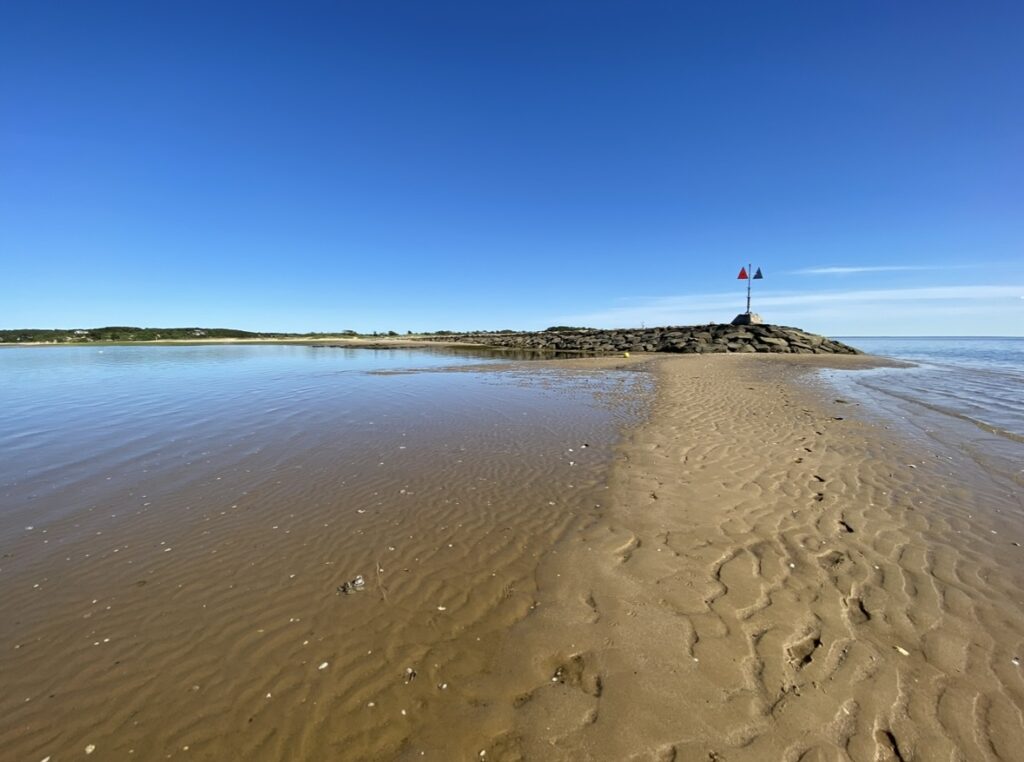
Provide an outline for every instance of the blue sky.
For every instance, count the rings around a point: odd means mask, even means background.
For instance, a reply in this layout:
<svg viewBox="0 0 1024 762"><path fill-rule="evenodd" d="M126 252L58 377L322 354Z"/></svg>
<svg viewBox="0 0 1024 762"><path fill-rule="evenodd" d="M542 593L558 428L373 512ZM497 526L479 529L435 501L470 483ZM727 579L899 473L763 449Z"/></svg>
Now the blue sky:
<svg viewBox="0 0 1024 762"><path fill-rule="evenodd" d="M519 2L127 3L3 3L0 30L0 327L71 327L113 324L222 326L262 330L541 328L554 324L622 326L728 321L745 306L739 267L751 262L767 276L755 284L754 308L768 320L834 335L1024 335L1024 5L1017 3L839 3Z"/></svg>

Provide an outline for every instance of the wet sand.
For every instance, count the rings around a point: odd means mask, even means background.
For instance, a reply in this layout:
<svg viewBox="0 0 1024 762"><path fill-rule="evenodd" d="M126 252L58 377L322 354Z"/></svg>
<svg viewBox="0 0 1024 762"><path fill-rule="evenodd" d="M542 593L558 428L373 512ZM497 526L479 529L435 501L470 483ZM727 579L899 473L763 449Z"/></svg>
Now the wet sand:
<svg viewBox="0 0 1024 762"><path fill-rule="evenodd" d="M62 461L42 464L36 476L7 482L0 545L0 587L5 611L0 623L0 759L36 760L90 759L386 759L423 750L422 729L454 725L457 742L479 743L473 718L504 694L487 667L508 628L536 606L535 567L600 492L620 425L635 418L638 376L531 363L347 373L339 349L308 360L321 363L293 377L273 366L254 382L228 372L203 411L176 387L104 426L89 448L53 449ZM148 376L159 376L156 356L132 351ZM22 437L21 461L30 460L29 442L43 442L33 426ZM346 596L336 589L360 574L364 589ZM81 443L85 422L66 427L64 437ZM372 413L356 400L378 390Z"/></svg>
<svg viewBox="0 0 1024 762"><path fill-rule="evenodd" d="M506 637L498 662L516 694L504 734L494 739L487 758L565 760L1017 760L1024 745L1024 594L1024 532L1020 484L999 481L951 453L926 450L866 417L808 374L836 360L718 356L657 360L658 395L648 421L627 435L612 470L607 508L544 560L539 576L541 605Z"/></svg>
<svg viewBox="0 0 1024 762"><path fill-rule="evenodd" d="M328 452L281 464L273 476L216 488L192 517L175 525L141 514L127 539L110 537L113 525L78 527L66 544L30 564L19 547L3 563L5 606L1 748L14 759L78 759L95 743L94 759L192 759L787 760L1012 759L1024 745L1024 620L1024 532L1019 485L994 481L979 467L908 442L813 380L815 367L864 364L864 358L718 356L639 358L635 372L656 379L656 395L640 417L631 406L644 396L638 386L619 390L624 436L615 451L566 439L537 420L495 440L437 442L437 455L397 464L358 488L359 499L329 499L354 489ZM625 365L623 360L558 360L564 372ZM358 572L367 579L364 592L337 596L333 588ZM491 368L529 378L542 364Z"/></svg>

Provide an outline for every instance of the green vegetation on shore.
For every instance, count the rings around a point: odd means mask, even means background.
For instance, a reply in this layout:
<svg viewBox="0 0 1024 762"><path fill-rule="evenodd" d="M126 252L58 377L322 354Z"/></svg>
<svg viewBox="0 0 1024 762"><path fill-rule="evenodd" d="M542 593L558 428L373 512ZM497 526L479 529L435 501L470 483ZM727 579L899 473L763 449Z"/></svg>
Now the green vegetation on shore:
<svg viewBox="0 0 1024 762"><path fill-rule="evenodd" d="M183 328L146 328L126 326L110 326L90 329L20 329L0 330L0 343L73 343L166 341L224 339L254 340L261 339L313 339L356 335L355 331L348 330L329 333L289 333L253 332L234 329L189 327Z"/></svg>
<svg viewBox="0 0 1024 762"><path fill-rule="evenodd" d="M278 339L293 340L307 340L330 339L342 337L364 338L397 337L401 335L394 330L364 333L348 330L329 332L292 333L280 332L253 332L235 329L190 327L178 328L147 328L128 326L108 326L89 329L0 329L0 343L45 343L56 344L106 342L159 342L163 341L248 340ZM458 335L464 332L442 330L425 333L405 332L405 337ZM476 331L475 334L494 334L515 333L510 329L495 331Z"/></svg>

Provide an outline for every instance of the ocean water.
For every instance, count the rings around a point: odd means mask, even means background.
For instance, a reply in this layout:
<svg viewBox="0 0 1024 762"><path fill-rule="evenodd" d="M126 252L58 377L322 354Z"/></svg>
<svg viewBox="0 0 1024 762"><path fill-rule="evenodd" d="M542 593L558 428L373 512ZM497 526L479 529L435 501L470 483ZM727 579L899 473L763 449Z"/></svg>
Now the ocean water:
<svg viewBox="0 0 1024 762"><path fill-rule="evenodd" d="M1024 338L951 338L849 337L842 340L868 353L913 363L914 367L906 369L883 369L867 374L868 378L886 379L885 393L899 395L969 421L994 433L1024 439Z"/></svg>
<svg viewBox="0 0 1024 762"><path fill-rule="evenodd" d="M904 429L929 440L955 449L968 456L996 478L1004 476L1014 483L1020 483L1024 468L1024 338L963 337L842 337L843 341L868 353L908 363L908 367L884 368L854 372L837 372L826 374L839 390L880 411L889 419L901 422Z"/></svg>

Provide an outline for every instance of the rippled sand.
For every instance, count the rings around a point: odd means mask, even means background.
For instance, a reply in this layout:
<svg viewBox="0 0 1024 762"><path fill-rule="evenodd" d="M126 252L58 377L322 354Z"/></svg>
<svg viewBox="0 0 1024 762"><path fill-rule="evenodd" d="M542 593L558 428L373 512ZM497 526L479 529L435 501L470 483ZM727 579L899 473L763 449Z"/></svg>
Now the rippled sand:
<svg viewBox="0 0 1024 762"><path fill-rule="evenodd" d="M305 446L291 424L283 432L295 456L209 452L200 464L173 465L173 457L136 483L107 482L99 462L78 506L70 485L51 491L41 483L36 511L51 518L7 534L0 571L4 607L0 656L0 759L80 759L92 745L94 759L387 759L421 750L421 731L461 718L459 742L479 743L469 718L487 711L480 696L502 695L487 669L508 628L536 606L535 572L538 561L581 513L591 510L621 422L632 416L642 379L541 366L503 365L481 383L439 368L408 389L428 389L447 382L476 395L465 403L473 416L425 397L405 407L413 412L339 430L337 443L321 431ZM336 589L361 574L364 589L345 595ZM473 379L492 370L477 366Z"/></svg>
<svg viewBox="0 0 1024 762"><path fill-rule="evenodd" d="M811 379L817 358L718 356L652 359L636 369L657 379L657 396L639 426L631 408L643 386L608 392L623 412L624 437L608 465L609 449L538 421L470 442L438 432L408 460L396 448L376 475L349 473L327 454L284 463L269 477L208 489L175 525L140 507L128 533L98 514L24 535L5 557L0 747L14 759L79 758L95 743L94 758L282 759L697 760L1009 760L1024 747L1024 623L1021 498L1019 486L901 438ZM365 590L340 596L334 588L360 573ZM609 360L561 362L565 369L608 366Z"/></svg>
<svg viewBox="0 0 1024 762"><path fill-rule="evenodd" d="M660 360L657 367L659 390L650 421L627 436L613 469L607 508L545 560L539 575L542 605L509 634L499 660L517 693L504 735L494 738L488 758L564 760L1018 760L1024 745L1024 689L1020 661L1024 656L1024 532L1019 484L999 481L949 452L918 449L894 431L858 420L858 409L837 400L826 386L796 383L821 361L719 356Z"/></svg>

